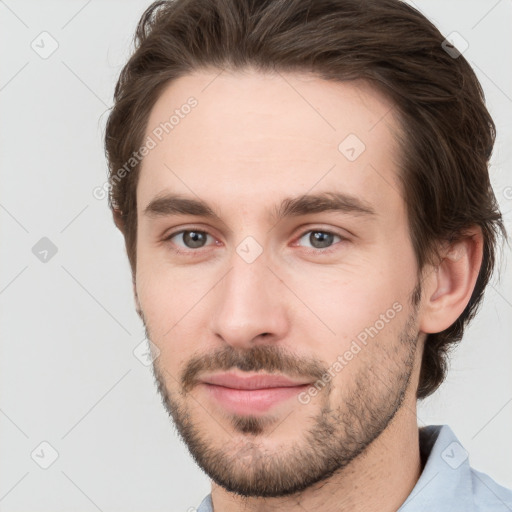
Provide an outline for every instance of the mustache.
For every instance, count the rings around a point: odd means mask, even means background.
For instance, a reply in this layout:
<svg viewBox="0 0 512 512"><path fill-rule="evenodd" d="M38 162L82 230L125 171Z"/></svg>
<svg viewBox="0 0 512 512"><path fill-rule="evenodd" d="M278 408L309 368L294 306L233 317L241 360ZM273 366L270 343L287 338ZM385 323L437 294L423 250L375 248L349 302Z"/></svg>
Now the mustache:
<svg viewBox="0 0 512 512"><path fill-rule="evenodd" d="M263 370L267 373L279 373L290 377L307 378L315 381L322 378L327 370L320 360L300 357L289 352L282 347L275 345L258 345L245 350L240 350L228 345L212 353L195 356L186 364L181 376L181 384L184 391L188 392L199 383L199 377L202 373L216 371L227 371L233 369L238 369L245 372L257 372Z"/></svg>
<svg viewBox="0 0 512 512"><path fill-rule="evenodd" d="M222 371L228 371L234 369L238 369L245 372L257 372L262 370L266 373L279 373L292 378L307 379L313 381L321 380L328 370L328 366L314 356L306 358L293 353L279 345L269 344L265 345L256 345L247 349L236 349L228 344L211 353L193 356L187 363L181 373L180 381L183 391L187 393L200 382L200 375L207 372ZM142 310L139 315L143 323L147 339L151 341L150 331ZM158 358L153 364L158 365Z"/></svg>

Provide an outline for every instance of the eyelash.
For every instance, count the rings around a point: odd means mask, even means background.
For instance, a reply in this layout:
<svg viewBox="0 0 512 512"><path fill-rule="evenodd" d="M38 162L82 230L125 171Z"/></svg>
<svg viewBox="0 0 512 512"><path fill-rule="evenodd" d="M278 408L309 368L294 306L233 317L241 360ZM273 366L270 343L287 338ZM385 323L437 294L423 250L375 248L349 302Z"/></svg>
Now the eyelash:
<svg viewBox="0 0 512 512"><path fill-rule="evenodd" d="M299 241L308 233L320 232L321 233L335 236L340 238L340 241L327 248L322 249L308 248L303 247L308 254L320 255L329 254L337 250L337 243L349 240L345 237L332 231L321 229L310 229L301 233L296 240ZM172 233L165 237L164 241L169 242L174 252L179 255L187 255L198 256L203 252L200 250L206 247L202 247L197 249L191 249L185 250L176 248L170 240L177 235L189 232L196 232L212 236L214 236L206 231L191 227L191 228L179 230Z"/></svg>

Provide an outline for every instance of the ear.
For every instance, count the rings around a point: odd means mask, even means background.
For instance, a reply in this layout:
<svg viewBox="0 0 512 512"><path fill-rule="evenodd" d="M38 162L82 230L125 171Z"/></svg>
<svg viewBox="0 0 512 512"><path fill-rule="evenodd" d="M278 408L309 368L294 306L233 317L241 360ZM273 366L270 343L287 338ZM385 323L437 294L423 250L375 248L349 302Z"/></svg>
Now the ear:
<svg viewBox="0 0 512 512"><path fill-rule="evenodd" d="M143 320L143 316L141 307L137 292L135 277L132 282L133 286L133 290L134 298L136 306L136 311L139 317Z"/></svg>
<svg viewBox="0 0 512 512"><path fill-rule="evenodd" d="M114 222L118 229L124 234L124 230L125 226L123 214L121 210L117 209L113 209L113 216Z"/></svg>
<svg viewBox="0 0 512 512"><path fill-rule="evenodd" d="M469 302L474 289L481 265L483 253L483 238L480 226L474 226L466 232L465 237L459 241L444 247L440 255L442 261L436 266L429 269L429 275L425 278L421 319L419 329L426 333L438 333L450 327L462 313Z"/></svg>

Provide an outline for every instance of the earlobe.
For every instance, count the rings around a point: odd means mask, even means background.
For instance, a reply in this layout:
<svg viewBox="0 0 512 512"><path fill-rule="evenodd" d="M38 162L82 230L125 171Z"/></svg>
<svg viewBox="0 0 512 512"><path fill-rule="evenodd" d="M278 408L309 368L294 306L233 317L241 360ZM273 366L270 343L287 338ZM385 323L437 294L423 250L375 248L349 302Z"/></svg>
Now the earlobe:
<svg viewBox="0 0 512 512"><path fill-rule="evenodd" d="M425 287L426 293L420 329L427 333L435 333L443 331L453 324L462 313L469 302L475 286L482 261L483 247L482 233L480 227L473 227L464 238L451 245L442 252L440 262L429 276Z"/></svg>
<svg viewBox="0 0 512 512"><path fill-rule="evenodd" d="M113 216L114 222L117 228L123 233L124 233L124 218L121 210L117 209L113 209Z"/></svg>
<svg viewBox="0 0 512 512"><path fill-rule="evenodd" d="M138 296L136 288L136 283L134 278L132 282L133 286L133 291L136 308L136 311L139 317L142 319L142 312L139 299L138 300Z"/></svg>
<svg viewBox="0 0 512 512"><path fill-rule="evenodd" d="M463 242L461 242L450 248L439 265L434 268L438 279L437 287L434 293L430 298L431 301L435 301L440 299L454 289L454 286L457 285L457 280L463 279L468 276L466 270L466 265L470 263L469 258L465 261L458 265L454 264L460 261L463 257L468 256L467 252L467 248Z"/></svg>

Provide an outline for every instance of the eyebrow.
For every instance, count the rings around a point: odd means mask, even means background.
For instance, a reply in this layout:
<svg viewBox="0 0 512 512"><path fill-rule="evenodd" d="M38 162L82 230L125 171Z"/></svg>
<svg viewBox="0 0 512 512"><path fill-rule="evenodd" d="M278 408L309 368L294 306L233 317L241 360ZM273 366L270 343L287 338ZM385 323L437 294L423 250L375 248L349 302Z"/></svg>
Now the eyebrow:
<svg viewBox="0 0 512 512"><path fill-rule="evenodd" d="M337 192L326 192L315 194L308 194L284 199L279 206L275 206L271 211L271 217L275 222L284 218L331 211L355 215L372 216L376 215L374 208L367 202L349 194ZM144 215L152 218L176 215L188 215L204 217L224 223L217 212L207 203L201 200L171 193L155 197L144 210Z"/></svg>

